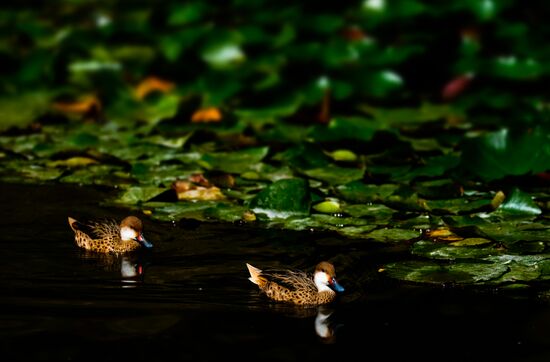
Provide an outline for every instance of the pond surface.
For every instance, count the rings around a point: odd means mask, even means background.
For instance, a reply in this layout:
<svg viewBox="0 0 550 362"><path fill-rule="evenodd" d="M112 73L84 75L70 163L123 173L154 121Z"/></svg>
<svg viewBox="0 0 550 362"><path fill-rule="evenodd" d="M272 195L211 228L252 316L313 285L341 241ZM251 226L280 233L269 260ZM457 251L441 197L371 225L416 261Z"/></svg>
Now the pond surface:
<svg viewBox="0 0 550 362"><path fill-rule="evenodd" d="M267 361L339 360L413 358L448 360L472 359L543 360L550 358L550 304L535 293L521 291L512 295L488 290L476 290L454 286L412 285L389 279L377 271L385 263L409 258L406 246L392 246L345 238L335 234L260 229L245 225L195 222L157 223L142 215L145 236L155 244L154 250L121 258L107 257L83 252L75 246L67 218L108 217L123 218L129 211L100 205L109 194L108 190L70 186L41 186L2 184L0 188L0 230L2 249L0 264L0 359L5 361L26 360L181 360L208 361L232 358ZM331 307L303 309L268 302L248 280L245 261L257 266L291 266L309 270L322 259L331 260L335 265L339 282L347 289Z"/></svg>

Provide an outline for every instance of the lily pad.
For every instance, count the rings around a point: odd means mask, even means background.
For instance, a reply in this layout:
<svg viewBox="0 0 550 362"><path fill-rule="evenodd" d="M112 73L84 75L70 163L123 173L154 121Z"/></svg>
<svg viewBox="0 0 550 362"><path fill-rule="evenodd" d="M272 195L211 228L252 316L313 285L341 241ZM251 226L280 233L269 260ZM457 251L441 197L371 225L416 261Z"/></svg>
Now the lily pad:
<svg viewBox="0 0 550 362"><path fill-rule="evenodd" d="M542 213L541 209L537 206L532 197L528 194L521 191L517 188L514 188L512 192L508 198L498 207L497 212L508 214L517 215L537 215Z"/></svg>
<svg viewBox="0 0 550 362"><path fill-rule="evenodd" d="M492 181L510 175L522 175L550 170L550 149L549 134L547 130L541 127L535 127L528 131L517 131L506 128L472 139L464 143L461 164L462 168L477 175L486 181Z"/></svg>
<svg viewBox="0 0 550 362"><path fill-rule="evenodd" d="M493 246L480 247L464 246L453 246L445 244L426 241L418 241L413 246L410 253L417 255L433 259L457 260L458 259L479 259L500 254L502 251Z"/></svg>
<svg viewBox="0 0 550 362"><path fill-rule="evenodd" d="M199 164L209 170L217 170L232 173L242 173L251 169L260 162L269 153L269 147L258 147L256 148L251 148L230 152L207 153L202 156L199 162Z"/></svg>
<svg viewBox="0 0 550 362"><path fill-rule="evenodd" d="M331 185L337 185L346 184L350 182L362 179L364 172L365 172L363 168L340 167L335 165L328 165L321 168L302 170L300 171L311 178L327 182Z"/></svg>
<svg viewBox="0 0 550 362"><path fill-rule="evenodd" d="M481 283L496 279L500 277L510 269L506 266L501 264L487 263L467 263L443 264L427 261L406 261L387 264L384 269L390 277L406 281L421 283L438 284L456 283L457 284L470 284Z"/></svg>
<svg viewBox="0 0 550 362"><path fill-rule="evenodd" d="M358 203L365 203L384 200L395 192L400 187L395 184L381 184L383 185L366 184L360 181L354 181L346 184L337 185L336 190L337 194L347 201Z"/></svg>
<svg viewBox="0 0 550 362"><path fill-rule="evenodd" d="M262 190L253 198L249 201L248 206L253 212L266 214L270 218L286 218L294 215L309 215L311 203L311 198L307 181L301 178L292 178L279 180L274 182Z"/></svg>
<svg viewBox="0 0 550 362"><path fill-rule="evenodd" d="M151 186L147 186L143 187L139 186L133 186L125 190L116 201L125 204L136 204L147 201L159 195L167 190L167 188L163 188Z"/></svg>
<svg viewBox="0 0 550 362"><path fill-rule="evenodd" d="M395 228L382 228L373 231L367 234L367 237L376 241L388 243L397 243L411 240L417 238L422 234L418 231L405 229Z"/></svg>

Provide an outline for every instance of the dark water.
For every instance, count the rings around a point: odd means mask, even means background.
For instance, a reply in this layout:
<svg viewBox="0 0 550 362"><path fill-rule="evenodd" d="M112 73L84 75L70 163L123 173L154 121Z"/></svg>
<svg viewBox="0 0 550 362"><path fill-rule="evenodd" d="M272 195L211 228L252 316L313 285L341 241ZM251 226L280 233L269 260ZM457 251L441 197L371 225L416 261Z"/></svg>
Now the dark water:
<svg viewBox="0 0 550 362"><path fill-rule="evenodd" d="M125 210L100 206L108 191L72 186L27 186L3 184L0 188L0 238L2 247L0 262L0 360L99 360L103 361L164 360L214 361L228 359L270 361L410 359L465 360L548 360L550 356L550 304L535 293L506 295L495 292L438 286L413 286L386 279L376 271L385 263L408 255L403 249L347 239L337 235L306 232L302 233L277 230L260 230L246 226L193 222L159 223L143 217L146 237L156 245L153 251L122 258L100 257L77 250L66 217L110 216L119 219L127 215ZM322 308L301 309L268 302L247 279L246 261L259 267L281 265L310 269L322 258L334 261L340 282L347 290L333 306Z"/></svg>

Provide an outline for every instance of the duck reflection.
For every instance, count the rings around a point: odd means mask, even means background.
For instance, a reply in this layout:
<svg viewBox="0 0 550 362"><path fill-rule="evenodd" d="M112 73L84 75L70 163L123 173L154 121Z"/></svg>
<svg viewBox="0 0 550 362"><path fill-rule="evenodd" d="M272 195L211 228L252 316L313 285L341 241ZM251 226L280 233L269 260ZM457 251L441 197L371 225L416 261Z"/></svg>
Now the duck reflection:
<svg viewBox="0 0 550 362"><path fill-rule="evenodd" d="M113 272L120 276L120 280L123 288L134 287L138 284L143 282L145 275L145 268L149 263L147 259L147 255L138 253L134 254L126 254L122 255L112 254L101 254L87 251L83 251L81 254L81 259L96 262L104 271Z"/></svg>
<svg viewBox="0 0 550 362"><path fill-rule="evenodd" d="M314 323L316 335L320 338L322 342L329 344L336 342L336 329L335 325L331 322L330 318L334 311L333 309L325 306L322 306L318 308Z"/></svg>
<svg viewBox="0 0 550 362"><path fill-rule="evenodd" d="M320 341L325 344L331 344L336 342L337 330L343 325L334 322L333 319L334 308L328 305L324 305L313 307L302 307L291 305L278 303L274 303L269 306L277 312L289 317L298 318L314 318L314 330Z"/></svg>

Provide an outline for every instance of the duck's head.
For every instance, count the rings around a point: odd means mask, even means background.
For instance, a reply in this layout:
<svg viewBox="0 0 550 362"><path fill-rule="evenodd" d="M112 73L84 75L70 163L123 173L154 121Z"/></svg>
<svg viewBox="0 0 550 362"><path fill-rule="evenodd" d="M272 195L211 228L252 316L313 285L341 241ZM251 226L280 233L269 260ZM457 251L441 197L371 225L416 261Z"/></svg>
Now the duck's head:
<svg viewBox="0 0 550 362"><path fill-rule="evenodd" d="M140 219L134 216L129 216L122 220L120 227L120 236L123 241L127 241L132 240L137 242L141 245L146 248L152 248L153 244L146 240L143 235L142 231L143 227L142 223Z"/></svg>
<svg viewBox="0 0 550 362"><path fill-rule="evenodd" d="M318 264L315 269L314 276L314 281L319 291L323 291L329 289L333 290L337 292L343 292L344 288L337 282L335 275L335 270L333 265L329 262L323 261Z"/></svg>

